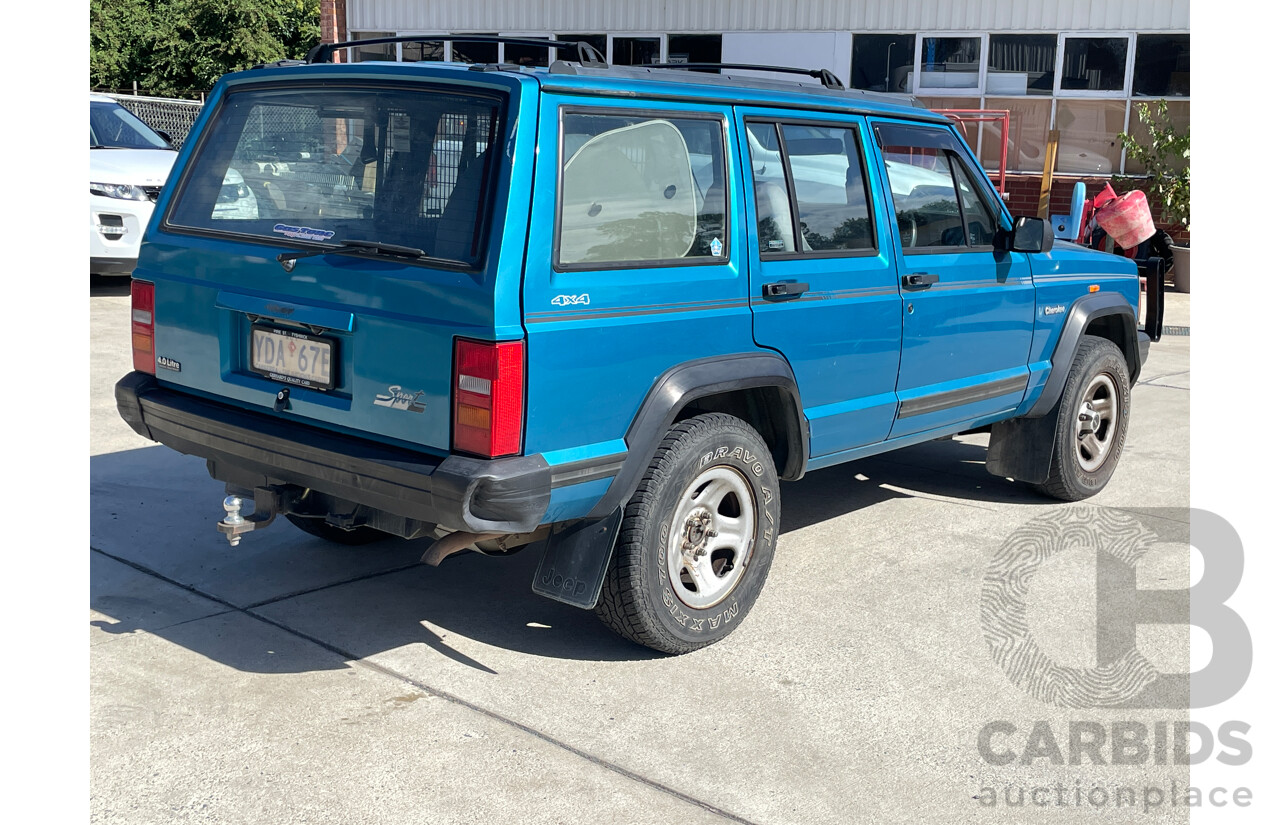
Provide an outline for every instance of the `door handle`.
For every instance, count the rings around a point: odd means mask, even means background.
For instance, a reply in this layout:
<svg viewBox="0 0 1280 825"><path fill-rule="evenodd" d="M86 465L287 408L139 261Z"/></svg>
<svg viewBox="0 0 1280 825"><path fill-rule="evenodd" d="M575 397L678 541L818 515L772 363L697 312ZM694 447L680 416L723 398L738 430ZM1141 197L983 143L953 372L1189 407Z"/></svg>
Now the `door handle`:
<svg viewBox="0 0 1280 825"><path fill-rule="evenodd" d="M929 273L911 273L913 274L904 275L902 279L903 286L909 288L915 288L926 287L939 282L940 278L939 274Z"/></svg>
<svg viewBox="0 0 1280 825"><path fill-rule="evenodd" d="M802 294L810 289L808 282L776 282L763 285L763 296L767 298L796 296Z"/></svg>

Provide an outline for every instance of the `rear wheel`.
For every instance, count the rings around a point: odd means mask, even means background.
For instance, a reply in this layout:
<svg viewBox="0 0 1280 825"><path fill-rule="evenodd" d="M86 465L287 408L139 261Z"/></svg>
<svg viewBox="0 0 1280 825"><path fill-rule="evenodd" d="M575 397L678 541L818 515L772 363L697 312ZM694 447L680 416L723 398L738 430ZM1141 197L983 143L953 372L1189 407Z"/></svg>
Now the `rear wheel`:
<svg viewBox="0 0 1280 825"><path fill-rule="evenodd" d="M1128 365L1118 347L1111 341L1093 336L1086 336L1082 339L1057 408L1057 425L1048 481L1036 487L1042 492L1057 499L1072 501L1084 499L1101 491L1114 472L1125 443L1131 403Z"/></svg>
<svg viewBox="0 0 1280 825"><path fill-rule="evenodd" d="M660 445L625 513L596 612L605 624L628 639L667 653L686 653L724 638L742 621L760 593L772 560L780 511L777 474L769 450L757 432L739 418L712 412L674 425Z"/></svg>
<svg viewBox="0 0 1280 825"><path fill-rule="evenodd" d="M330 524L322 517L307 517L288 513L285 517L297 527L307 533L333 543L350 546L361 546L389 538L391 534L366 526L358 526L347 529Z"/></svg>

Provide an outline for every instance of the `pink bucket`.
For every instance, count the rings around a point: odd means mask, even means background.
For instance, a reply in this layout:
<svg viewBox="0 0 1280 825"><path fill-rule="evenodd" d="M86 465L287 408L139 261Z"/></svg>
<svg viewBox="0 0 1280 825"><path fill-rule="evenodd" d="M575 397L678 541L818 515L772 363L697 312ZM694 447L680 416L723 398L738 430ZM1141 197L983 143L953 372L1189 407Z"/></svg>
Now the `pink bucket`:
<svg viewBox="0 0 1280 825"><path fill-rule="evenodd" d="M1134 190L1101 206L1095 216L1099 225L1112 237L1116 244L1125 249L1132 249L1155 234L1155 228L1145 194L1139 190Z"/></svg>

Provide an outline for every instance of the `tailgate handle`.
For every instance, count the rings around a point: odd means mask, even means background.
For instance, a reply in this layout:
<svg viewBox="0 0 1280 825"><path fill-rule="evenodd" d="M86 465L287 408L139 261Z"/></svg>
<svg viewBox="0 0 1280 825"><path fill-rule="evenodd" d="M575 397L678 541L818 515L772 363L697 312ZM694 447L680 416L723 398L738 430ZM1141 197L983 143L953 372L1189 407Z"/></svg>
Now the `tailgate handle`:
<svg viewBox="0 0 1280 825"><path fill-rule="evenodd" d="M352 332L354 328L354 314L349 311L319 307L282 300L275 300L246 295L223 290L216 296L215 307L279 321L292 322L309 327L347 332Z"/></svg>
<svg viewBox="0 0 1280 825"><path fill-rule="evenodd" d="M809 290L809 284L806 282L776 282L763 285L763 296L766 298L795 296L800 295Z"/></svg>
<svg viewBox="0 0 1280 825"><path fill-rule="evenodd" d="M913 273L903 276L903 286L910 288L927 287L940 281L940 275L933 273Z"/></svg>

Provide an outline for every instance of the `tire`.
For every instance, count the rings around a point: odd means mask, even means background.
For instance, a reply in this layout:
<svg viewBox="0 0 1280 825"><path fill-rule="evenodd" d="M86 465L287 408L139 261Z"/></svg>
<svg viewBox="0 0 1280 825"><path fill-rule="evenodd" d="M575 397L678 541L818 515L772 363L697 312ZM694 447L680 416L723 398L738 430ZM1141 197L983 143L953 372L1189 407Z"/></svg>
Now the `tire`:
<svg viewBox="0 0 1280 825"><path fill-rule="evenodd" d="M346 529L329 524L323 517L306 517L288 513L285 517L302 531L333 543L348 546L362 546L389 538L391 534L366 526L357 526L350 529Z"/></svg>
<svg viewBox="0 0 1280 825"><path fill-rule="evenodd" d="M1077 501L1093 496L1104 488L1110 479L1120 458L1126 440L1131 404L1130 380L1127 362L1117 346L1111 341L1093 336L1084 336L1081 340L1061 397L1054 411L1057 421L1048 481L1035 487L1046 495L1065 501Z"/></svg>
<svg viewBox="0 0 1280 825"><path fill-rule="evenodd" d="M727 636L746 616L764 585L773 556L780 515L777 472L767 447L758 433L741 419L721 413L709 413L675 424L663 440L626 508L596 612L605 625L632 641L668 654L682 654L707 646Z"/></svg>

